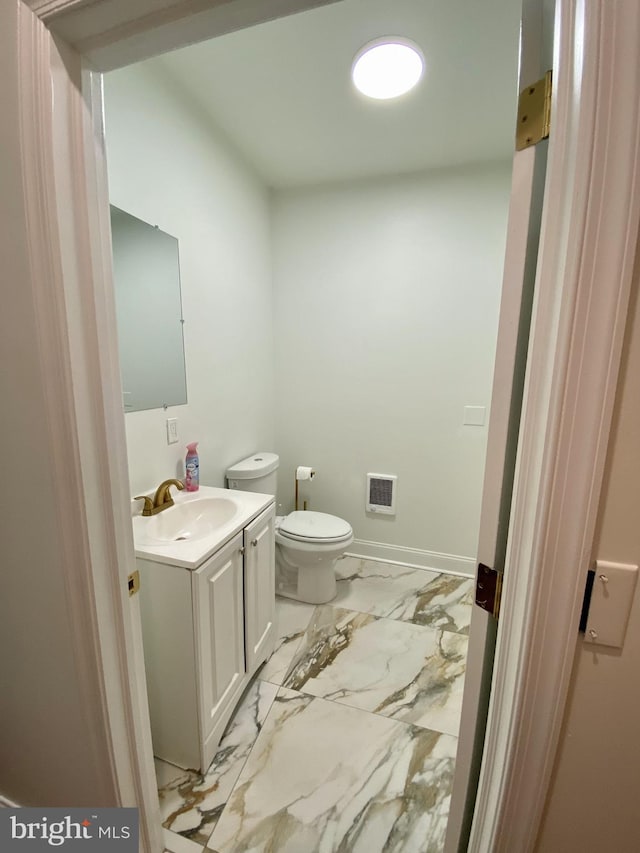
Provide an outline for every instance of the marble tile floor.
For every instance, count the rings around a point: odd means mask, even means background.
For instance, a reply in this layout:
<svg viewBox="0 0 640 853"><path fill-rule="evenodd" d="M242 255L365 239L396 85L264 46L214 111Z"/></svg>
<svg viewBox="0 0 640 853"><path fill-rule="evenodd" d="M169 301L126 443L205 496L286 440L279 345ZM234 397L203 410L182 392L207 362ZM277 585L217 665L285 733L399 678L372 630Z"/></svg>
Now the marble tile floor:
<svg viewBox="0 0 640 853"><path fill-rule="evenodd" d="M432 571L345 557L338 564L338 594L329 605L315 606L277 598L279 636L275 651L249 687L230 722L209 770L205 775L178 769L157 759L156 768L166 845L177 853L348 853L435 853L442 850L452 785L474 581Z"/></svg>

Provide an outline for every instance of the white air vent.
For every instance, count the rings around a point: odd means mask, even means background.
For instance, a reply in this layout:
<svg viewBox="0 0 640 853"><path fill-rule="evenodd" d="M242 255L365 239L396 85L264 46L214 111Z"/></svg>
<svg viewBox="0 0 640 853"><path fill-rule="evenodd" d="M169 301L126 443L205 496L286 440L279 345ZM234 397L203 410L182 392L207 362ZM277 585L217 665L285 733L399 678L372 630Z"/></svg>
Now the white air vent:
<svg viewBox="0 0 640 853"><path fill-rule="evenodd" d="M367 484L366 507L367 511L395 515L397 475L391 475L372 473L367 473Z"/></svg>

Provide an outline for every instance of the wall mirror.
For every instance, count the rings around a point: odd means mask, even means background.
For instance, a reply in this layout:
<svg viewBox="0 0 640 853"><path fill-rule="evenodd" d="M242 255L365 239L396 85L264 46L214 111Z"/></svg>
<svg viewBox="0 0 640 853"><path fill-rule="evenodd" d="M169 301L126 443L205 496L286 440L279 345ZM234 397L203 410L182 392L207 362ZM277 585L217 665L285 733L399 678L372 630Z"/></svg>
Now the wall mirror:
<svg viewBox="0 0 640 853"><path fill-rule="evenodd" d="M112 205L111 222L114 279L124 410L128 412L185 404L187 400L178 245L176 238Z"/></svg>

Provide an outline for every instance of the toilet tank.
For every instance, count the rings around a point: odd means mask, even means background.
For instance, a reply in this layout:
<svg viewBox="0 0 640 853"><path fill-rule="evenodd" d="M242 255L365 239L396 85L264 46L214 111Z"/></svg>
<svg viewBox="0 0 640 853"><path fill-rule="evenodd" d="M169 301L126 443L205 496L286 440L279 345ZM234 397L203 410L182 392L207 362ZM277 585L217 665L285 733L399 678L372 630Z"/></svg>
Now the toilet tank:
<svg viewBox="0 0 640 853"><path fill-rule="evenodd" d="M255 454L240 461L226 470L227 488L272 495L275 496L277 491L277 469L279 465L279 457L276 453L264 452Z"/></svg>

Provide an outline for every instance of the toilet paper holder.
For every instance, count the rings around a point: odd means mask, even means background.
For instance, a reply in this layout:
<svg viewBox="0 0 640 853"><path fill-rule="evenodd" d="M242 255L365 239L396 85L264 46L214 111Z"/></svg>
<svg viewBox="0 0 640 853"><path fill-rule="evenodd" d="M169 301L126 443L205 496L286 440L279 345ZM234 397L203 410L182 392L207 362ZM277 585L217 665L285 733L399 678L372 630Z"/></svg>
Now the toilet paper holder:
<svg viewBox="0 0 640 853"><path fill-rule="evenodd" d="M315 470L306 466L297 466L294 477L295 489L295 510L298 511L299 507L299 480L311 480L315 475ZM306 499L303 503L303 510L307 510L308 501Z"/></svg>

